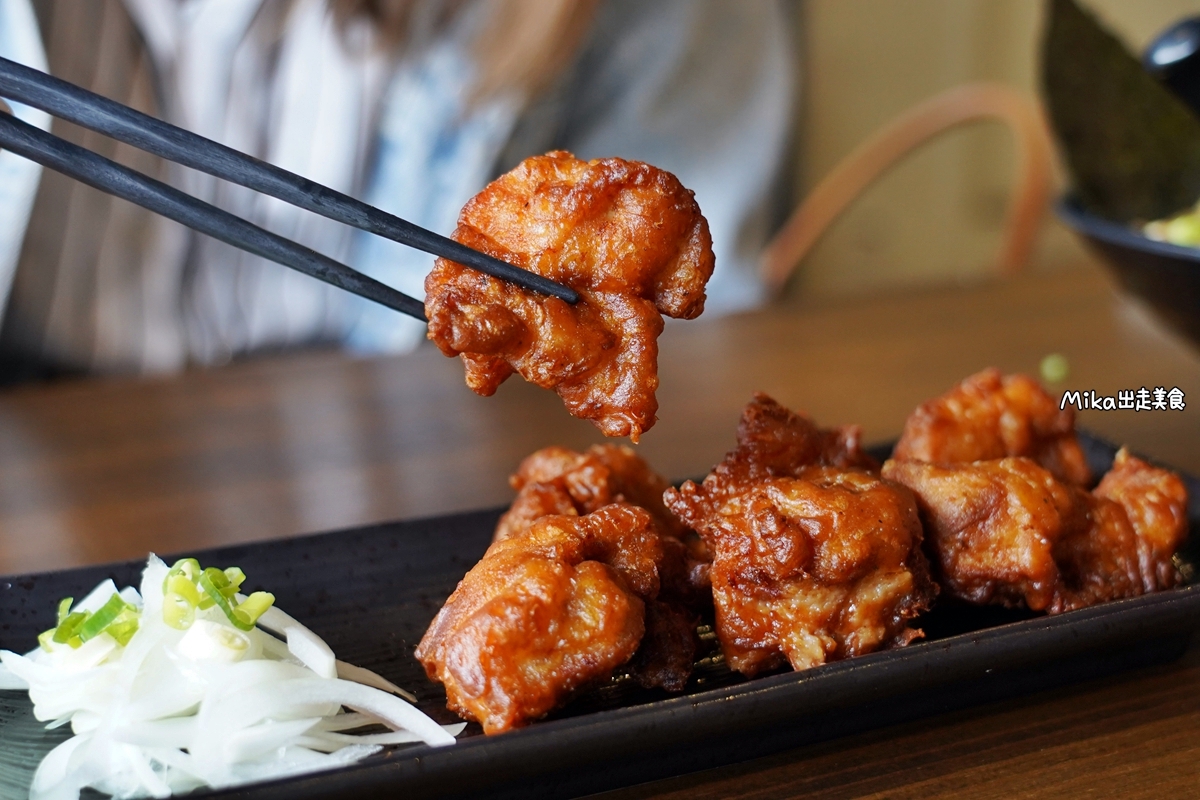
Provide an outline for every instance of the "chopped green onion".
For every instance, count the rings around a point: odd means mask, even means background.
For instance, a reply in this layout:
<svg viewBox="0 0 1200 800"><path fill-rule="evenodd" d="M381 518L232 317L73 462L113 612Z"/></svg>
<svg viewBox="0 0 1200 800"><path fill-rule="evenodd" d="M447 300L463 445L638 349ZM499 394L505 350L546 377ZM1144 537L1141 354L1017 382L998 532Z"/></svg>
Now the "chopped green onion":
<svg viewBox="0 0 1200 800"><path fill-rule="evenodd" d="M164 583L164 595L174 595L178 596L193 606L199 605L201 597L193 581L182 574L168 576Z"/></svg>
<svg viewBox="0 0 1200 800"><path fill-rule="evenodd" d="M39 646L48 651L52 650L51 643L66 644L73 648L79 648L83 643L107 632L122 646L126 645L139 628L140 610L127 602L118 594L114 593L104 605L94 613L83 611L69 612L73 598L63 598L58 607L58 626L38 636Z"/></svg>
<svg viewBox="0 0 1200 800"><path fill-rule="evenodd" d="M1068 359L1062 353L1051 353L1044 357L1040 363L1041 378L1048 383L1055 384L1064 382L1070 373L1070 367Z"/></svg>
<svg viewBox="0 0 1200 800"><path fill-rule="evenodd" d="M99 609L88 617L79 628L78 634L82 642L86 642L104 632L117 619L120 614L131 607L119 594L113 594L107 602Z"/></svg>
<svg viewBox="0 0 1200 800"><path fill-rule="evenodd" d="M195 558L185 558L177 561L172 567L167 576L178 574L182 574L190 580L195 582L202 571L199 563Z"/></svg>
<svg viewBox="0 0 1200 800"><path fill-rule="evenodd" d="M273 605L275 598L271 593L261 591L253 593L234 609L234 616L246 626L242 630L248 630L254 626L263 613Z"/></svg>
<svg viewBox="0 0 1200 800"><path fill-rule="evenodd" d="M247 576L239 567L230 567L223 570L211 567L202 569L197 559L180 559L169 571L163 586L164 593L163 618L168 625L181 630L189 628L195 619L195 612L217 606L231 623L240 630L251 630L261 615L274 604L274 597L268 593L257 591L240 604L235 604L236 597Z"/></svg>
<svg viewBox="0 0 1200 800"><path fill-rule="evenodd" d="M1200 221L1194 213L1181 215L1166 222L1164 233L1167 241L1178 245L1193 246L1200 244Z"/></svg>
<svg viewBox="0 0 1200 800"><path fill-rule="evenodd" d="M171 627L180 630L185 630L190 627L194 620L197 603L192 602L185 596L175 593L164 594L163 605L163 618L165 623Z"/></svg>
<svg viewBox="0 0 1200 800"><path fill-rule="evenodd" d="M83 643L78 635L78 631L89 615L84 612L72 612L56 627L52 639L55 643L68 644L73 648L77 648Z"/></svg>
<svg viewBox="0 0 1200 800"><path fill-rule="evenodd" d="M228 598L222 591L230 586L229 580L223 571L215 568L207 568L201 573L198 584L212 602L222 611L232 624L242 630L250 630L254 624L247 624L236 616Z"/></svg>
<svg viewBox="0 0 1200 800"><path fill-rule="evenodd" d="M231 567L224 570L224 574L229 581L234 595L239 590L246 577L243 571L237 567ZM232 594L227 594L227 597L232 597Z"/></svg>
<svg viewBox="0 0 1200 800"><path fill-rule="evenodd" d="M108 626L106 630L122 647L126 646L130 640L137 631L139 627L139 621L135 613L129 613L127 609L118 619Z"/></svg>

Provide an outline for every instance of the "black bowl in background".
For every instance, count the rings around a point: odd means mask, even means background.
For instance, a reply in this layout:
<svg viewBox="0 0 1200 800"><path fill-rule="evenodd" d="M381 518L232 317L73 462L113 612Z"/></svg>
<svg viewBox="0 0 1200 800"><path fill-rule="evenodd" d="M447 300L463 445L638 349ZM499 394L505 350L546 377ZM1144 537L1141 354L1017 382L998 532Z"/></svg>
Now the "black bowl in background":
<svg viewBox="0 0 1200 800"><path fill-rule="evenodd" d="M1085 210L1075 198L1067 196L1055 206L1058 216L1100 253L1116 275L1123 288L1151 305L1160 318L1191 341L1195 346L1200 347L1200 249L1175 245L1150 239L1121 224L1101 218Z"/></svg>

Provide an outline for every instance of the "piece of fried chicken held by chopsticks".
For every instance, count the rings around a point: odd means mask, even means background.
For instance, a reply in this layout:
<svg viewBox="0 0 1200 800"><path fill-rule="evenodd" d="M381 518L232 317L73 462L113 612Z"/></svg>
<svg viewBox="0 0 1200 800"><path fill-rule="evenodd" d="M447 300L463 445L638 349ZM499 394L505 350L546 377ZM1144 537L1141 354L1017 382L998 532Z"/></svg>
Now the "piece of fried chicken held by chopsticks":
<svg viewBox="0 0 1200 800"><path fill-rule="evenodd" d="M635 441L656 422L657 338L663 327L662 315L692 320L704 310L705 286L714 266L710 232L693 195L673 175L643 163L610 158L586 162L560 151L529 158L485 188L464 206L453 238L461 243L576 289L581 300L573 306L559 299L536 294L440 258L425 282L428 335L447 356L462 355L468 386L481 395L491 395L514 371L532 383L557 391L572 415L591 420L606 436L629 436Z"/></svg>
<svg viewBox="0 0 1200 800"><path fill-rule="evenodd" d="M648 512L626 504L612 504L584 516L545 516L513 537L493 543L481 561L465 576L431 624L415 653L430 678L444 683L450 708L464 717L478 720L489 735L523 726L567 702L578 691L605 680L635 655L643 639L647 604L658 600L664 559L663 538Z"/></svg>
<svg viewBox="0 0 1200 800"><path fill-rule="evenodd" d="M1003 376L998 369L990 368L967 378L947 393L923 403L909 417L892 456L896 461L918 461L945 465L1020 456L1031 458L1067 484L1087 486L1093 478L1075 433L1073 410L1063 408L1030 377L1018 374Z"/></svg>
<svg viewBox="0 0 1200 800"><path fill-rule="evenodd" d="M699 486L690 481L666 494L667 507L702 535L713 555L711 573L718 639L730 667L749 676L787 663L798 670L893 645L902 645L922 635L908 623L929 605L936 593L921 546L922 532L912 492L853 464L873 464L859 448L857 428L824 430L761 393L745 408L738 430L738 444Z"/></svg>

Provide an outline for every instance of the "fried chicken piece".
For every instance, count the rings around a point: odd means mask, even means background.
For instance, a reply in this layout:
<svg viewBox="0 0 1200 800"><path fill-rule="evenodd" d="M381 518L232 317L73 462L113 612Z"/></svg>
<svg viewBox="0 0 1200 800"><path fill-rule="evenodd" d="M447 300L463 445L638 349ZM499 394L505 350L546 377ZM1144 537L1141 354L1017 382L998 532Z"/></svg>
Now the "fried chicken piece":
<svg viewBox="0 0 1200 800"><path fill-rule="evenodd" d="M858 426L822 430L806 417L785 408L764 394L757 394L743 412L737 431L737 445L699 486L690 481L664 495L668 508L703 537L713 554L711 571L718 637L730 667L749 675L787 663L798 669L908 641L922 634L908 627L908 621L927 607L935 593L920 546L922 533L911 493L868 472L878 464L861 449Z"/></svg>
<svg viewBox="0 0 1200 800"><path fill-rule="evenodd" d="M430 678L444 683L450 708L462 716L479 721L488 735L523 726L565 703L577 691L604 680L634 656L644 635L647 604L657 603L665 557L662 537L648 511L619 502L582 516L548 516L537 520L518 535L493 543L479 563L468 572L430 625L415 653Z"/></svg>
<svg viewBox="0 0 1200 800"><path fill-rule="evenodd" d="M663 539L659 597L646 604L646 633L631 668L631 675L646 688L659 687L672 691L682 691L693 668L698 643L695 630L699 620L698 611L712 603L708 572L711 559L701 539L666 510L662 497L669 484L628 446L608 444L593 446L583 454L561 447L546 447L525 458L509 481L519 494L496 528L494 542L522 535L534 521L549 514L584 515L615 502L627 502L648 511Z"/></svg>
<svg viewBox="0 0 1200 800"><path fill-rule="evenodd" d="M920 461L945 465L1018 456L1030 457L1066 483L1085 487L1092 481L1092 475L1075 434L1073 409L1059 409L1053 398L1032 378L1020 374L1004 376L996 368L990 368L968 378L946 394L923 403L909 417L892 457L899 461Z"/></svg>
<svg viewBox="0 0 1200 800"><path fill-rule="evenodd" d="M680 595L692 596L687 604L695 606L703 602L693 595L707 593L708 582L707 571L711 556L702 540L669 512L663 502L663 494L671 485L629 447L606 444L592 446L583 454L558 446L543 448L524 459L515 474L510 477L510 483L518 492L516 499L499 521L494 536L496 541L515 535L536 519L551 514L586 514L612 502L627 502L647 510L654 518L662 532L683 542L687 551L687 590L680 589Z"/></svg>
<svg viewBox="0 0 1200 800"><path fill-rule="evenodd" d="M665 533L683 539L688 531L665 507L661 496L670 485L628 446L606 444L592 446L583 454L561 447L553 446L542 449L524 458L509 483L518 493L516 500L501 519L495 533L495 540L507 538L528 526L532 521L549 514L587 514L613 502L624 501L638 506L650 512Z"/></svg>
<svg viewBox="0 0 1200 800"><path fill-rule="evenodd" d="M861 448L861 427L853 425L821 430L808 416L789 410L764 393L755 393L752 400L743 410L737 430L737 447L728 453L705 482L725 484L753 481L767 477L796 477L810 466L858 467L869 471L878 471L879 463Z"/></svg>
<svg viewBox="0 0 1200 800"><path fill-rule="evenodd" d="M488 397L514 370L528 381L558 392L572 415L591 420L606 436L629 436L635 441L656 422L657 338L663 327L662 315L692 320L703 311L706 283L715 266L710 233L694 197L673 175L646 164L613 158L583 162L562 150L527 159L466 203L452 238L466 245L574 288L582 297L574 307L558 299L535 294L440 258L425 282L429 338L448 356L462 355L469 388Z"/></svg>
<svg viewBox="0 0 1200 800"><path fill-rule="evenodd" d="M1054 610L1068 610L1090 606L1102 602L1138 596L1144 593L1138 567L1138 539L1125 511L1120 504L1106 498L1099 498L1075 487L1068 487L1076 502L1075 515L1053 548L1053 557L1062 574L1062 590Z"/></svg>
<svg viewBox="0 0 1200 800"><path fill-rule="evenodd" d="M811 467L793 470L798 477L765 477L724 485L712 475L700 487L690 482L667 496L668 507L702 534L715 554L711 570L717 631L728 666L749 676L788 663L797 670L903 643L923 635L908 622L928 607L936 592L921 550L922 533L914 499L908 489L861 470L836 467Z"/></svg>
<svg viewBox="0 0 1200 800"><path fill-rule="evenodd" d="M1171 557L1187 537L1188 530L1187 508L1188 500L1186 488L1179 476L1167 470L1157 468L1131 455L1123 447L1115 456L1112 467L1093 492L1096 496L1116 501L1123 507L1137 536L1139 566L1144 589L1149 592L1176 586L1181 579Z"/></svg>
<svg viewBox="0 0 1200 800"><path fill-rule="evenodd" d="M1018 457L947 466L915 462L887 461L883 468L883 475L907 486L916 493L935 570L944 591L973 603L992 603L1057 613L1105 601L1137 596L1144 592L1139 565L1139 539L1122 503L1062 483L1049 471L1028 458Z"/></svg>
<svg viewBox="0 0 1200 800"><path fill-rule="evenodd" d="M884 463L883 475L912 489L917 496L940 585L954 596L976 603L994 602L1010 606L1024 603L1033 610L1051 608L1060 590L1061 575L1053 556L1053 546L1077 514L1074 495L1052 475L1027 458L1013 458L943 467L920 462L891 460Z"/></svg>

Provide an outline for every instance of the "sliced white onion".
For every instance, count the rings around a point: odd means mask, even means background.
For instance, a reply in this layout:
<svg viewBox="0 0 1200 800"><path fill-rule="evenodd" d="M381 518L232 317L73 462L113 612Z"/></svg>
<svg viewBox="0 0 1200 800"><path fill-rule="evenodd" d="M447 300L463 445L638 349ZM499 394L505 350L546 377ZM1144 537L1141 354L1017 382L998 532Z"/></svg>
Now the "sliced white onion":
<svg viewBox="0 0 1200 800"><path fill-rule="evenodd" d="M182 750L187 748L195 735L197 719L193 716L132 723L112 730L113 741L145 748L169 748Z"/></svg>
<svg viewBox="0 0 1200 800"><path fill-rule="evenodd" d="M176 646L179 654L193 661L215 661L221 663L233 663L246 657L251 652L251 639L246 633L226 625L204 619L196 619Z"/></svg>
<svg viewBox="0 0 1200 800"><path fill-rule="evenodd" d="M290 652L321 677L332 679L337 677L336 658L332 650L326 642L309 629L275 606L271 606L258 619L259 625L285 638ZM237 595L238 602L245 602L245 595Z"/></svg>
<svg viewBox="0 0 1200 800"><path fill-rule="evenodd" d="M4 664L0 662L0 690L28 690L29 686L28 682L14 673Z"/></svg>
<svg viewBox="0 0 1200 800"><path fill-rule="evenodd" d="M329 730L314 730L297 740L297 744L320 750L323 745L335 750L343 746L359 743L365 744L392 745L422 741L418 735L408 730L391 731L387 733L352 735ZM449 736L456 737L466 726L466 722L457 724L440 726Z"/></svg>
<svg viewBox="0 0 1200 800"><path fill-rule="evenodd" d="M413 695L374 672L365 668L361 667L338 660L336 661L337 677L357 683L379 689L399 696L413 703L417 703L417 698Z"/></svg>
<svg viewBox="0 0 1200 800"><path fill-rule="evenodd" d="M162 618L162 585L170 569L152 555L141 580L141 591L121 590L120 597L141 610L138 629L123 647L106 632L74 648L60 643L22 655L0 650L0 686L28 690L37 719L56 725L70 723L75 735L52 751L38 768L30 795L37 800L75 800L85 786L119 798L162 797L206 786L219 787L334 768L357 761L387 745L421 741L438 746L451 744L464 725L441 726L401 698L412 696L374 672L338 661L325 641L278 608L271 608L259 619L262 629L236 630L217 607L198 611L186 632L167 625ZM75 610L98 610L117 589L107 580L75 605ZM364 735L343 732L378 725L392 730Z"/></svg>
<svg viewBox="0 0 1200 800"><path fill-rule="evenodd" d="M270 721L239 730L229 736L223 744L222 752L223 759L226 763L235 764L254 761L269 753L294 742L305 734L319 722L319 716L278 722Z"/></svg>

